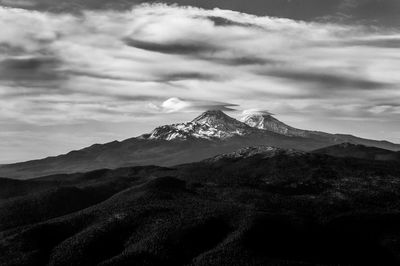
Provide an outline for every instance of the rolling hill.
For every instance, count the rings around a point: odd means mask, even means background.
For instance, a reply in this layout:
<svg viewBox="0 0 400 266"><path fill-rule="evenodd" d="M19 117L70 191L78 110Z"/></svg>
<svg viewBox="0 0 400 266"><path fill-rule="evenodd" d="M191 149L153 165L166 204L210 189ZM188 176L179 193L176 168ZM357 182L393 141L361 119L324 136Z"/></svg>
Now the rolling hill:
<svg viewBox="0 0 400 266"><path fill-rule="evenodd" d="M1 187L12 186L14 193L0 193L0 264L5 266L18 265L86 265L218 265L400 265L398 224L400 220L400 169L397 162L363 160L354 158L337 158L326 155L301 152L265 146L250 147L199 162L167 168L157 167L139 167L97 171L79 174L51 176L11 183L7 180L0 180Z"/></svg>
<svg viewBox="0 0 400 266"><path fill-rule="evenodd" d="M344 143L336 145L327 147L313 151L315 153L324 154L336 157L349 157L369 160L392 161L400 161L400 152L397 152L383 149L374 147L369 147L361 145L357 145L349 143Z"/></svg>

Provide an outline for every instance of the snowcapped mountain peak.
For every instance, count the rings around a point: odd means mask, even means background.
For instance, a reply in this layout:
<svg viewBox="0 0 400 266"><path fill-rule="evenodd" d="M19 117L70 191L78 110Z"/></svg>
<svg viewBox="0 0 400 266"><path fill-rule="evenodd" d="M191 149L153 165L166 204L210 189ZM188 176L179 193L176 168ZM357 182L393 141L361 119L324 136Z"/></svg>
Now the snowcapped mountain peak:
<svg viewBox="0 0 400 266"><path fill-rule="evenodd" d="M240 136L245 135L255 130L243 123L227 115L223 112L219 110L211 110L205 112L190 122L180 123L158 127L145 137L149 139L169 140L182 140L194 138L197 139L224 139L235 136Z"/></svg>
<svg viewBox="0 0 400 266"><path fill-rule="evenodd" d="M210 110L203 113L199 116L192 120L192 123L196 123L204 125L208 125L222 130L227 130L244 129L248 128L248 126L237 120L227 115L223 112L220 110Z"/></svg>
<svg viewBox="0 0 400 266"><path fill-rule="evenodd" d="M205 119L227 119L231 118L222 111L220 110L210 110L206 111L191 121L194 122L198 122Z"/></svg>
<svg viewBox="0 0 400 266"><path fill-rule="evenodd" d="M249 125L249 126L261 129L266 129L266 128L268 121L275 122L280 122L274 118L268 113L259 112L255 112L253 113L248 113L244 115L241 119L241 121Z"/></svg>
<svg viewBox="0 0 400 266"><path fill-rule="evenodd" d="M288 136L298 136L305 137L310 132L308 131L294 128L284 123L273 117L273 114L266 111L244 111L240 121L254 128L258 128L258 129L271 131L276 133Z"/></svg>
<svg viewBox="0 0 400 266"><path fill-rule="evenodd" d="M244 112L244 115L240 121L229 116L220 110L210 110L203 113L191 121L189 122L161 126L156 128L149 134L142 135L140 138L158 140L165 140L169 141L174 140L201 139L206 139L210 140L217 139L226 139L231 137L248 135L254 133L261 134L266 131L276 133L287 136L307 137L312 132L291 127L273 117L271 113L264 111L260 111Z"/></svg>
<svg viewBox="0 0 400 266"><path fill-rule="evenodd" d="M230 117L220 110L210 110L203 113L191 121L195 123L206 124L211 124L209 125L217 124L215 125L236 122L238 121Z"/></svg>

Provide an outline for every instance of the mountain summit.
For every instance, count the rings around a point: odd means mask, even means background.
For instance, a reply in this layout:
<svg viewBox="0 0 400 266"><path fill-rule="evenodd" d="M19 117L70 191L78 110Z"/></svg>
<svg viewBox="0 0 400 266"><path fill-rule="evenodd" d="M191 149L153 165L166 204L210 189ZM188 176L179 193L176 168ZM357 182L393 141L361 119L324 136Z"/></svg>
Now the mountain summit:
<svg viewBox="0 0 400 266"><path fill-rule="evenodd" d="M271 131L276 133L288 136L298 136L305 137L309 135L310 131L298 129L292 127L284 123L273 117L271 113L265 112L249 112L244 115L240 120L244 123L252 127L260 129L265 130Z"/></svg>
<svg viewBox="0 0 400 266"><path fill-rule="evenodd" d="M162 126L155 129L148 135L143 135L143 137L148 139L169 140L184 140L192 138L209 139L224 139L235 136L240 136L248 134L254 131L251 127L227 115L223 112L219 110L209 110L189 122Z"/></svg>
<svg viewBox="0 0 400 266"><path fill-rule="evenodd" d="M193 118L192 122L196 123L213 125L228 124L232 124L237 126L239 124L237 120L225 114L223 111L219 110L208 110L203 113L194 119Z"/></svg>

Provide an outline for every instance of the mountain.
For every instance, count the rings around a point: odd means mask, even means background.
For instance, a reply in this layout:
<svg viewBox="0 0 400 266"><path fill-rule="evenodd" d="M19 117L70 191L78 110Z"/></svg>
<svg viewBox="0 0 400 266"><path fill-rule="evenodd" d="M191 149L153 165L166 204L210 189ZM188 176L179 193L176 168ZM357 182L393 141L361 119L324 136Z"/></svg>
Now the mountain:
<svg viewBox="0 0 400 266"><path fill-rule="evenodd" d="M205 139L224 139L236 136L241 136L250 134L254 132L254 129L230 117L221 111L215 110L211 110L205 112L190 122L163 126L157 128L150 133L150 135L144 135L143 138L151 139L164 140L184 139L184 140L196 138Z"/></svg>
<svg viewBox="0 0 400 266"><path fill-rule="evenodd" d="M351 157L355 158L371 160L390 161L400 161L400 152L396 152L379 148L374 147L370 147L348 143L344 143L340 144L327 147L313 151L313 153L324 154L336 157Z"/></svg>
<svg viewBox="0 0 400 266"><path fill-rule="evenodd" d="M318 134L318 132L303 130L294 128L280 121L275 118L270 114L265 112L252 112L243 116L240 120L244 123L252 127L260 129L265 130L271 131L276 133L288 136L296 136L305 137L311 134Z"/></svg>
<svg viewBox="0 0 400 266"><path fill-rule="evenodd" d="M299 129L290 126L278 120L271 115L267 112L262 111L260 112L256 111L246 113L240 120L248 125L259 129L273 132L287 136L294 136L307 138L311 138L315 140L319 140L323 142L332 143L351 143L375 147L379 147L384 149L396 151L400 150L400 145L396 144L386 141L380 141L372 140L356 137L351 135L339 134L332 134L318 131L314 131Z"/></svg>
<svg viewBox="0 0 400 266"><path fill-rule="evenodd" d="M204 266L229 265L246 266L269 265L350 265L400 265L398 224L400 220L400 169L397 162L363 160L354 158L337 158L321 154L299 152L266 146L244 148L232 153L237 155L222 154L220 158L171 167L135 167L110 170L104 169L86 173L57 175L28 180L14 181L0 179L0 266L29 265L67 265L88 266L151 265Z"/></svg>
<svg viewBox="0 0 400 266"><path fill-rule="evenodd" d="M121 167L148 165L168 166L199 161L208 158L224 153L230 153L247 146L267 145L285 149L294 149L304 151L310 151L344 142L348 142L389 149L400 150L400 145L381 141L367 140L351 136L329 134L320 132L298 130L287 126L290 131L282 131L282 125L287 125L275 119L267 118L275 123L263 123L269 127L260 128L239 121L218 110L211 110L202 114L190 122L162 126L155 129L150 133L122 141L116 141L104 144L96 144L89 147L62 155L38 160L0 166L0 177L23 179L28 178L65 173L85 172L105 168L113 169ZM295 132L304 132L301 134L292 134Z"/></svg>

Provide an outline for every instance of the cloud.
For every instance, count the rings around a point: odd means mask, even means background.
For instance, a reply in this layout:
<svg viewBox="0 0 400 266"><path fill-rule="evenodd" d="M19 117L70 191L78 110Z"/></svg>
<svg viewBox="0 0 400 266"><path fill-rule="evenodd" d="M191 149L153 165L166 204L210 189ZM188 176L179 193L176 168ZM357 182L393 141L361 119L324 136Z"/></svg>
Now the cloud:
<svg viewBox="0 0 400 266"><path fill-rule="evenodd" d="M148 42L139 40L131 39L125 39L124 42L128 45L140 49L156 52L170 54L199 54L207 52L216 52L218 48L211 45L206 43L205 44L197 43L189 43L191 42L185 43L162 43Z"/></svg>
<svg viewBox="0 0 400 266"><path fill-rule="evenodd" d="M161 110L165 112L173 112L180 111L187 108L191 107L191 104L178 98L169 98L161 104Z"/></svg>
<svg viewBox="0 0 400 266"><path fill-rule="evenodd" d="M398 107L390 105L400 98L399 90L400 82L399 32L355 26L326 23L314 23L245 14L228 10L215 9L211 10L155 4L135 6L131 9L92 10L80 9L80 13L66 12L57 13L34 11L18 8L0 8L0 124L11 121L24 126L54 126L84 124L89 122L104 123L114 122L137 125L139 121L154 125L166 123L168 117L182 120L191 119L192 113L212 109L228 110L237 109L267 109L278 115L289 116L295 122L311 117L310 127L319 126L312 121L319 121L321 127L339 126L339 120L388 120L387 124L398 124ZM391 126L394 132L400 131L399 126ZM85 1L87 5L95 5L93 1ZM47 1L37 1L39 7ZM336 123L329 123L335 117Z"/></svg>
<svg viewBox="0 0 400 266"><path fill-rule="evenodd" d="M276 60L265 58L261 58L249 56L243 56L239 57L231 56L233 57L221 58L223 57L217 58L211 58L213 57L207 58L203 58L204 60L208 60L213 61L220 64L233 65L231 66L256 65L264 65L268 64L272 65L275 64L279 64L280 62Z"/></svg>
<svg viewBox="0 0 400 266"><path fill-rule="evenodd" d="M375 89L375 90L386 87L391 86L392 84L370 80L364 77L356 76L352 76L342 73L331 73L328 68L324 71L314 69L304 70L276 69L263 74L275 77L287 79L296 82L303 82L311 84L317 88L321 94L325 94L321 89L357 89L368 90Z"/></svg>
<svg viewBox="0 0 400 266"><path fill-rule="evenodd" d="M267 110L260 109L254 108L253 109L249 109L245 110L242 111L242 116L245 116L255 114L270 115L274 115L274 114Z"/></svg>
<svg viewBox="0 0 400 266"><path fill-rule="evenodd" d="M243 27L253 27L256 25L249 23L243 23L232 20L224 17L216 16L208 16L206 18L213 22L215 26L230 27L234 26Z"/></svg>
<svg viewBox="0 0 400 266"><path fill-rule="evenodd" d="M8 6L16 7L20 7L25 8L33 7L37 4L33 1L29 0L0 0L0 4Z"/></svg>
<svg viewBox="0 0 400 266"><path fill-rule="evenodd" d="M159 105L150 104L150 108L154 109L155 111L167 113L180 112L184 111L187 112L214 110L231 111L236 110L232 107L236 107L239 105L220 102L209 101L193 100L182 99L175 97L173 97L166 100Z"/></svg>
<svg viewBox="0 0 400 266"><path fill-rule="evenodd" d="M168 82L170 81L174 81L193 80L197 80L216 81L222 78L221 77L217 75L209 73L195 72L183 72L179 73L172 73L166 74L159 80Z"/></svg>
<svg viewBox="0 0 400 266"><path fill-rule="evenodd" d="M398 28L399 23L400 3L396 0L332 0L328 1L314 0L253 0L245 4L238 0L233 0L229 1L225 0L201 1L188 0L162 0L163 3L175 4L183 6L190 5L202 8L211 9L216 8L227 9L262 16L266 16L281 17L305 21L326 21L346 23L360 23L370 25L384 25ZM67 13L74 13L78 14L85 10L110 10L121 11L128 10L133 4L154 2L156 1L136 0L116 0L112 1L108 0L76 0L72 1L56 0L1 0L0 3L7 6L20 7L48 12ZM210 14L210 17L216 17L229 21L233 24L239 23L234 19L227 18L218 14ZM221 24L227 23L222 21Z"/></svg>
<svg viewBox="0 0 400 266"><path fill-rule="evenodd" d="M352 40L344 41L343 43L347 45L358 46L368 46L382 48L400 48L400 37L399 35L396 35L392 36L378 36L371 38L360 38Z"/></svg>
<svg viewBox="0 0 400 266"><path fill-rule="evenodd" d="M0 61L0 81L10 81L19 85L33 87L42 86L48 83L57 86L53 81L60 81L63 77L63 73L57 70L61 66L61 62L55 58L51 57L17 57L19 56L14 57L10 56Z"/></svg>

